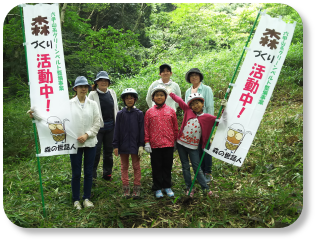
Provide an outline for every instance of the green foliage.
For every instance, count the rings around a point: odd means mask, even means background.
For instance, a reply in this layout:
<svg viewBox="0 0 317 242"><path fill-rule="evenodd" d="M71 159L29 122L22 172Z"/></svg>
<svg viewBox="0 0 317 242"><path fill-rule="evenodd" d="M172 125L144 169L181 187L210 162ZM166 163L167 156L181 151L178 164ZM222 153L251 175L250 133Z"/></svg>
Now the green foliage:
<svg viewBox="0 0 317 242"><path fill-rule="evenodd" d="M80 43L80 47L81 51L78 53L81 63L91 65L89 66L94 66L100 70L106 70L111 73L122 73L120 72L129 73L134 72L139 69L140 63L136 58L138 51L139 45L137 39L137 35L128 30L124 33L120 30L116 30L110 26L108 28L104 28L97 32L93 32L88 36Z"/></svg>
<svg viewBox="0 0 317 242"><path fill-rule="evenodd" d="M15 95L23 83L27 83L27 73L25 56L23 44L23 39L20 14L19 7L14 7L8 14L5 19L3 27L3 75L4 77L3 82L4 90L4 94ZM14 82L15 77L17 82ZM21 88L20 91L24 91Z"/></svg>
<svg viewBox="0 0 317 242"><path fill-rule="evenodd" d="M8 102L4 103L3 114L3 153L4 163L10 163L14 162L18 163L29 157L34 156L35 152L35 148L34 137L31 120L25 112L30 109L30 102L28 96L20 96L13 99Z"/></svg>

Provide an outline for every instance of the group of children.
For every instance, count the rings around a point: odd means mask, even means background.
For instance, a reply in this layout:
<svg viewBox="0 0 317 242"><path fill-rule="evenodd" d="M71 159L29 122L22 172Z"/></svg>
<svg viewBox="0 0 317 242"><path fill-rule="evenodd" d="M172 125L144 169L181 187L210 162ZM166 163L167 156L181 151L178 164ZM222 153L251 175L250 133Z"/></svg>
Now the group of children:
<svg viewBox="0 0 317 242"><path fill-rule="evenodd" d="M120 153L121 163L121 168L123 187L123 193L126 197L130 196L129 180L128 176L129 158L129 154L131 154L134 173L134 187L132 197L136 198L140 196L140 181L141 177L140 164L140 157L143 151L143 145L145 151L150 153L151 161L153 184L152 189L155 193L155 197L159 198L163 197L163 191L169 197L173 197L171 174L173 163L173 154L177 148L182 165L183 176L186 184L186 194L192 197L195 191L194 189L188 194L192 183L189 158L195 173L196 173L200 160L198 145L201 144L203 149L205 148L212 128L217 117L203 112L204 104L204 97L198 93L191 94L186 104L180 97L169 91L162 85L158 85L152 89L151 93L152 101L156 104L146 111L144 118L142 112L134 106L138 98L137 92L132 88L127 88L122 92L121 97L126 106L117 115L113 142L114 152L117 157ZM184 112L184 118L180 129L178 132L178 124L175 110L164 103L169 95L174 100ZM197 179L202 189L205 194L212 195L212 191L210 191L203 173L199 168ZM224 101L221 105L225 105Z"/></svg>

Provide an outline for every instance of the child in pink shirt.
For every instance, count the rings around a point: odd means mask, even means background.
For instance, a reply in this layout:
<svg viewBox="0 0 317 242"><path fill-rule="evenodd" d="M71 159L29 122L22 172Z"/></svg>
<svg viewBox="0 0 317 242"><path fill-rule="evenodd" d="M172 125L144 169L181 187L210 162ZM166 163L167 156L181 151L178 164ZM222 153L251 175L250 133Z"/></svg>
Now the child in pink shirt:
<svg viewBox="0 0 317 242"><path fill-rule="evenodd" d="M175 110L166 105L165 102L168 94L166 89L163 85L159 85L152 89L152 99L156 104L145 113L144 129L145 137L144 139L145 143L145 150L151 155L151 162L153 182L152 190L155 191L155 196L158 198L163 197L162 190L166 192L169 197L173 197L174 193L171 189L171 173L173 162L173 154L178 132L178 124Z"/></svg>

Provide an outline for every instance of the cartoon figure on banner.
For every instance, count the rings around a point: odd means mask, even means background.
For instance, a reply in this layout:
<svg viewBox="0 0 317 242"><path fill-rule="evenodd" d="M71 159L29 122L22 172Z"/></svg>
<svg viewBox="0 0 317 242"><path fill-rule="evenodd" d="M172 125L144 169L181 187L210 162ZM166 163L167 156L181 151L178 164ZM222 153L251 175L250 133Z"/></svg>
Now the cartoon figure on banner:
<svg viewBox="0 0 317 242"><path fill-rule="evenodd" d="M63 143L64 139L66 143L66 136L65 125L65 121L69 121L68 119L64 119L63 122L57 117L56 116L52 116L47 119L47 123L50 130L53 138L57 145L57 142L61 142Z"/></svg>
<svg viewBox="0 0 317 242"><path fill-rule="evenodd" d="M253 134L249 131L245 132L244 129L244 128L241 124L237 123L235 123L228 127L227 137L224 139L226 140L225 144L226 148L230 150L232 152L230 153L235 153L238 148L241 144L245 135L248 134Z"/></svg>

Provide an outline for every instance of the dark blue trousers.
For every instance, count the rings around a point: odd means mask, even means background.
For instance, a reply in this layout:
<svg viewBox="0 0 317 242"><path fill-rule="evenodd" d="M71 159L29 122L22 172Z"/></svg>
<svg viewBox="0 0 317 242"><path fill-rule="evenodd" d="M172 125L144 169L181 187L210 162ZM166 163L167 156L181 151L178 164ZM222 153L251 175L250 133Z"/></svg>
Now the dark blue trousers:
<svg viewBox="0 0 317 242"><path fill-rule="evenodd" d="M101 152L101 148L103 147L102 152L103 150L103 178L107 180L111 179L113 164L113 148L112 143L113 139L114 129L108 130L100 129L97 135L97 138L98 142L96 146L96 153L93 170L93 178L97 178L97 168L100 161Z"/></svg>
<svg viewBox="0 0 317 242"><path fill-rule="evenodd" d="M78 150L77 154L70 154L71 165L72 169L72 179L71 183L72 189L72 193L73 201L79 201L80 199L80 183L82 167L82 158L84 154L84 190L83 199L90 199L92 184L92 180L93 168L96 150L96 147L84 147L82 148L78 148Z"/></svg>

